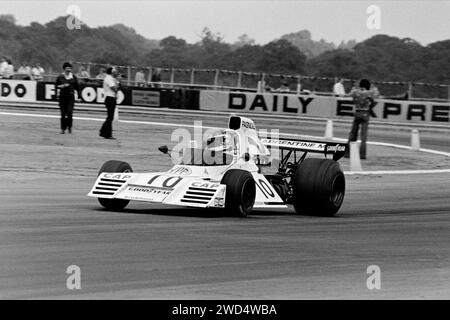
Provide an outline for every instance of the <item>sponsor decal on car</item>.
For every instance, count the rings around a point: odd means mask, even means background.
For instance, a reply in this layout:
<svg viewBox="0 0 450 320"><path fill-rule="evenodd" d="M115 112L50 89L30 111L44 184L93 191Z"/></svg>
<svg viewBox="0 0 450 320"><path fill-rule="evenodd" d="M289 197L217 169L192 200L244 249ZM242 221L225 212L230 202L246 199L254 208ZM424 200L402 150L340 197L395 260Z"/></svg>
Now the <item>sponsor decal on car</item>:
<svg viewBox="0 0 450 320"><path fill-rule="evenodd" d="M265 145L271 146L284 147L299 149L308 149L317 151L321 151L325 150L325 143L310 142L302 141L287 140L271 139L261 139L261 143Z"/></svg>
<svg viewBox="0 0 450 320"><path fill-rule="evenodd" d="M110 173L104 173L102 177L103 178L109 179L122 180L126 180L131 178L131 175L126 174Z"/></svg>
<svg viewBox="0 0 450 320"><path fill-rule="evenodd" d="M192 174L192 170L188 167L181 166L177 166L169 170L168 173L176 175L190 175Z"/></svg>
<svg viewBox="0 0 450 320"><path fill-rule="evenodd" d="M200 182L194 182L190 185L193 187L202 188L212 189L216 189L221 185L216 183Z"/></svg>
<svg viewBox="0 0 450 320"><path fill-rule="evenodd" d="M130 185L127 189L129 191L137 192L141 192L149 194L159 194L168 195L171 193L172 189L159 188L143 186L134 186Z"/></svg>
<svg viewBox="0 0 450 320"><path fill-rule="evenodd" d="M327 148L327 150L325 151L330 152L336 152L345 151L345 145L342 145L339 144L335 145L328 145Z"/></svg>
<svg viewBox="0 0 450 320"><path fill-rule="evenodd" d="M256 129L255 125L251 122L243 120L242 120L241 124L244 128L256 130Z"/></svg>

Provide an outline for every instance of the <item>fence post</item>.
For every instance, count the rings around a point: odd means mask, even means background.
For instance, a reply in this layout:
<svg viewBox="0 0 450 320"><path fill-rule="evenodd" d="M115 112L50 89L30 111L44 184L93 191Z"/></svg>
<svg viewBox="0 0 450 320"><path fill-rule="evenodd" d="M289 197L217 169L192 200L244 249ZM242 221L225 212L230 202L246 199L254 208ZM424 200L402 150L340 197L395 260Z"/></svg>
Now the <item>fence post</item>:
<svg viewBox="0 0 450 320"><path fill-rule="evenodd" d="M216 69L215 74L214 82L214 86L217 87L219 82L219 76L220 72L219 69Z"/></svg>
<svg viewBox="0 0 450 320"><path fill-rule="evenodd" d="M128 86L130 85L131 79L131 67L129 66L127 66L127 78Z"/></svg>
<svg viewBox="0 0 450 320"><path fill-rule="evenodd" d="M408 99L411 99L412 97L413 89L412 82L408 82Z"/></svg>
<svg viewBox="0 0 450 320"><path fill-rule="evenodd" d="M257 91L260 93L264 92L265 90L265 73L262 73L261 75L261 79L259 83L259 87Z"/></svg>
<svg viewBox="0 0 450 320"><path fill-rule="evenodd" d="M170 76L170 83L173 84L175 80L175 70L172 66Z"/></svg>
<svg viewBox="0 0 450 320"><path fill-rule="evenodd" d="M237 87L240 88L242 87L242 71L240 71L238 72ZM450 85L449 87L449 100L450 98Z"/></svg>
<svg viewBox="0 0 450 320"><path fill-rule="evenodd" d="M297 94L300 94L301 92L301 75L298 75L297 78Z"/></svg>
<svg viewBox="0 0 450 320"><path fill-rule="evenodd" d="M149 75L148 73L148 78L147 82L149 82L147 84L151 82L152 74L152 67L148 67Z"/></svg>
<svg viewBox="0 0 450 320"><path fill-rule="evenodd" d="M190 80L190 84L194 84L195 78L195 70L193 67L191 70Z"/></svg>

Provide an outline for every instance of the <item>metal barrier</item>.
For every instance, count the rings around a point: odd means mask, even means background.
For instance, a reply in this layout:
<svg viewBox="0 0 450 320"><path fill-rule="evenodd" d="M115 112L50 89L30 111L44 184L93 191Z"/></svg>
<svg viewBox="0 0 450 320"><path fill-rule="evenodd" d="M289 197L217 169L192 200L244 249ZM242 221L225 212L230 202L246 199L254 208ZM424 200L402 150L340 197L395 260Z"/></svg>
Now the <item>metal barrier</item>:
<svg viewBox="0 0 450 320"><path fill-rule="evenodd" d="M280 92L273 88L278 88L283 84L287 85L290 93L310 92L321 95L333 95L332 88L337 79L332 77L321 77L297 75L267 74L263 73L213 69L192 69L171 68L122 66L116 66L121 76L122 85L133 86L175 88L191 88L238 91L261 92L265 91ZM450 101L450 85L413 82L391 81L372 81L378 88L383 97L404 100L419 100L423 99L441 101ZM89 76L85 78L79 77L81 81L90 82L102 81L96 78L107 65L93 63L73 62L75 75L83 67ZM357 80L353 79L344 79L344 85L348 93ZM42 81L55 81L57 74L44 74ZM136 81L136 74L140 70L143 74L143 81Z"/></svg>

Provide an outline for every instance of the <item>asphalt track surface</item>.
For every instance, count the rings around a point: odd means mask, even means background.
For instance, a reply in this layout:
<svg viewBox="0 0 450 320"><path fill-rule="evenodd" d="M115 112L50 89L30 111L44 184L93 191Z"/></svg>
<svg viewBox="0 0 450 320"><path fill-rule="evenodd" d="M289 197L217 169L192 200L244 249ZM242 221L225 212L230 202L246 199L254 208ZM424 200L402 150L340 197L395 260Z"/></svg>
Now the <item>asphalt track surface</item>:
<svg viewBox="0 0 450 320"><path fill-rule="evenodd" d="M96 136L101 122L76 120L73 135L58 135L58 119L6 116L0 115L1 148L0 231L0 298L40 298L85 299L89 298L186 299L387 299L411 298L416 299L450 299L450 174L385 175L375 176L347 176L347 192L340 216L335 218L320 218L294 215L293 211L257 212L245 219L224 216L221 212L170 207L143 203L131 203L123 212L110 212L100 208L96 200L86 197L101 163L110 159L121 159L130 162L136 171L169 169L168 160L156 152L156 146L165 143L172 129L168 127L118 125L117 141L107 141ZM370 139L395 143L409 142L409 131L373 127ZM449 136L440 131L422 132L422 147L449 152ZM279 131L323 135L323 126L307 122L278 124ZM81 269L81 290L67 290L66 285L66 267L77 264ZM377 265L381 270L381 290L369 290L366 285L367 267ZM193 118L179 113L173 116L154 116L140 120L173 122L192 125ZM225 119L211 118L204 121L204 125L223 125ZM334 131L345 138L345 125ZM262 126L276 126L275 120L267 120ZM15 112L35 112L23 109Z"/></svg>

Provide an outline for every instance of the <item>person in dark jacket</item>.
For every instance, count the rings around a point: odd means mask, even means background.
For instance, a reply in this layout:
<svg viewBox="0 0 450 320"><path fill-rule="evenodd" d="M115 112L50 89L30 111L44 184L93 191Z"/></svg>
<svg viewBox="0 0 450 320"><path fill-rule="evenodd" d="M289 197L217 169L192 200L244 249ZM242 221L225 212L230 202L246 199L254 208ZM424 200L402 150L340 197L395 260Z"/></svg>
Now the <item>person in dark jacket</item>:
<svg viewBox="0 0 450 320"><path fill-rule="evenodd" d="M75 97L75 91L77 91L79 97L81 96L80 91L78 80L76 76L72 72L72 65L66 61L63 65L63 73L57 77L55 85L57 89L59 89L59 105L61 113L61 134L64 134L66 129L68 130L68 133L72 133L72 116L74 107ZM58 90L54 91L58 92Z"/></svg>
<svg viewBox="0 0 450 320"><path fill-rule="evenodd" d="M361 127L361 134L360 159L366 159L366 154L367 150L366 146L368 131L370 115L372 109L376 104L375 98L376 100L379 95L378 89L371 87L370 81L366 79L362 79L359 84L359 88L353 88L349 94L353 99L355 107L354 116L351 131L349 135L348 143L356 141L358 135L359 127ZM349 148L344 157L349 158Z"/></svg>
<svg viewBox="0 0 450 320"><path fill-rule="evenodd" d="M152 87L155 88L159 88L161 85L157 82L161 82L161 70L160 68L156 68L152 74L151 79Z"/></svg>

